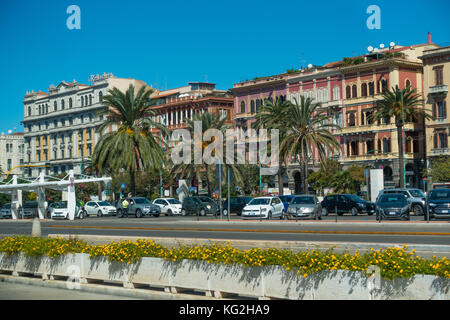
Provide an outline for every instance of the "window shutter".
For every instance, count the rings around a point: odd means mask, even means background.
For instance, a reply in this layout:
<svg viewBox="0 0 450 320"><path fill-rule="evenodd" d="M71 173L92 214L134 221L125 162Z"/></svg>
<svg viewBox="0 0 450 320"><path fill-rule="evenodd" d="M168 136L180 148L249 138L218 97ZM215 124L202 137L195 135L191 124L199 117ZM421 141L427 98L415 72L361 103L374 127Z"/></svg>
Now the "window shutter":
<svg viewBox="0 0 450 320"><path fill-rule="evenodd" d="M433 137L434 139L433 143L434 141L434 148L437 149L438 147L438 134L436 133L435 132Z"/></svg>

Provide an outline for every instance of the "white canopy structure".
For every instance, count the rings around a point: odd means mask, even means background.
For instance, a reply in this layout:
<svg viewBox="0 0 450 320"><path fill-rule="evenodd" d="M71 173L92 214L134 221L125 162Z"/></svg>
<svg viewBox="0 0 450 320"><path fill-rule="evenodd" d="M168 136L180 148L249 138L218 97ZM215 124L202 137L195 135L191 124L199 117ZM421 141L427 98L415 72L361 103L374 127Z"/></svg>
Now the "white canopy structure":
<svg viewBox="0 0 450 320"><path fill-rule="evenodd" d="M93 182L111 182L111 177L94 177L78 174L76 179L73 169L67 174L64 178L60 179L52 176L46 176L42 171L39 177L32 181L27 181L27 183L17 183L17 175L14 175L12 179L4 184L0 184L0 193L11 194L11 210L13 219L18 219L18 210L22 205L22 191L28 191L35 192L37 195L39 219L44 219L45 211L45 188L63 191L67 191L67 198L69 213L69 219L74 221L75 217L76 198L75 193L75 184Z"/></svg>

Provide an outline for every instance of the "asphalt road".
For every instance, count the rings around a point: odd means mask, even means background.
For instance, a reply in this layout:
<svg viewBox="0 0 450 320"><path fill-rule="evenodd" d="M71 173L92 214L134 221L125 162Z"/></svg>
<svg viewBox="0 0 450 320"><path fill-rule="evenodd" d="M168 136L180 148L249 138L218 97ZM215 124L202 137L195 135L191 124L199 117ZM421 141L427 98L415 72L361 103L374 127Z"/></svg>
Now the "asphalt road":
<svg viewBox="0 0 450 320"><path fill-rule="evenodd" d="M300 220L243 221L240 217L232 215L229 222L227 219L221 220L211 216L198 218L194 217L146 217L138 219L133 217L122 219L114 217L92 217L82 220L69 221L65 220L50 220L41 222L42 235L57 234L100 235L146 237L246 240L301 241L324 242L347 242L409 244L450 245L450 220L426 222L422 217L412 217L411 221L385 221L378 223L373 216L339 216L336 223L336 216L326 216L322 221ZM21 221L0 220L0 235L23 234L31 234L32 220Z"/></svg>

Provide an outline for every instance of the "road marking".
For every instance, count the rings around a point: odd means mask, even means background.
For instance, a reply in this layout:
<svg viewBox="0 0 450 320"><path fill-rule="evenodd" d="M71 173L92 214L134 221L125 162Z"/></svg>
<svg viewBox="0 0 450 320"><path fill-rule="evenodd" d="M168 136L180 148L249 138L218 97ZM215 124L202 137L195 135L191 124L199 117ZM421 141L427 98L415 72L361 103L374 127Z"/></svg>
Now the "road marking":
<svg viewBox="0 0 450 320"><path fill-rule="evenodd" d="M93 229L116 230L138 230L161 231L196 231L241 232L266 233L277 233L300 234L314 234L318 233L325 234L344 234L349 235L353 234L364 235L402 235L435 236L450 236L450 232L420 232L398 231L394 232L384 231L349 231L327 230L279 230L273 229L269 230L247 229L237 229L215 228L195 228L155 227L124 227L116 226L118 227L102 226L73 226L51 225L47 227L54 228L81 229Z"/></svg>

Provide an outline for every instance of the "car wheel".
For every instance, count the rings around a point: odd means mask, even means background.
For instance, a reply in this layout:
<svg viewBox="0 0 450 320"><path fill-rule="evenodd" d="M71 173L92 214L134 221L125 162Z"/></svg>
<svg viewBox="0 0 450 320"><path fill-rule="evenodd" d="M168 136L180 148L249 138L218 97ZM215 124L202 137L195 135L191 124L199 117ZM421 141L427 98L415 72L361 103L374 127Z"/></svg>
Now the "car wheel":
<svg viewBox="0 0 450 320"><path fill-rule="evenodd" d="M102 212L100 209L97 214L98 217L102 217Z"/></svg>
<svg viewBox="0 0 450 320"><path fill-rule="evenodd" d="M161 215L159 214L154 214L154 217L159 217Z"/></svg>
<svg viewBox="0 0 450 320"><path fill-rule="evenodd" d="M416 204L413 208L413 211L415 216L424 215L424 211L422 207L423 206L417 205Z"/></svg>
<svg viewBox="0 0 450 320"><path fill-rule="evenodd" d="M358 211L356 207L353 207L351 210L351 212L352 216L356 216L358 213Z"/></svg>
<svg viewBox="0 0 450 320"><path fill-rule="evenodd" d="M327 208L322 208L321 212L322 216L327 216L328 215L328 211Z"/></svg>
<svg viewBox="0 0 450 320"><path fill-rule="evenodd" d="M201 209L200 212L200 216L205 216L206 214L205 210L203 209Z"/></svg>
<svg viewBox="0 0 450 320"><path fill-rule="evenodd" d="M228 215L228 210L227 209L223 209L223 215L226 216Z"/></svg>
<svg viewBox="0 0 450 320"><path fill-rule="evenodd" d="M84 219L84 214L82 210L79 214L79 218L80 220Z"/></svg>
<svg viewBox="0 0 450 320"><path fill-rule="evenodd" d="M139 209L137 209L136 212L136 218L141 218L142 216L142 211Z"/></svg>
<svg viewBox="0 0 450 320"><path fill-rule="evenodd" d="M280 218L280 220L285 220L285 212L286 211L282 210Z"/></svg>
<svg viewBox="0 0 450 320"><path fill-rule="evenodd" d="M182 216L186 216L186 210L184 209L182 209L181 214Z"/></svg>
<svg viewBox="0 0 450 320"><path fill-rule="evenodd" d="M271 220L272 218L272 212L269 211L268 214L268 220Z"/></svg>
<svg viewBox="0 0 450 320"><path fill-rule="evenodd" d="M169 209L167 210L165 215L168 216L172 216L173 214L171 210Z"/></svg>

